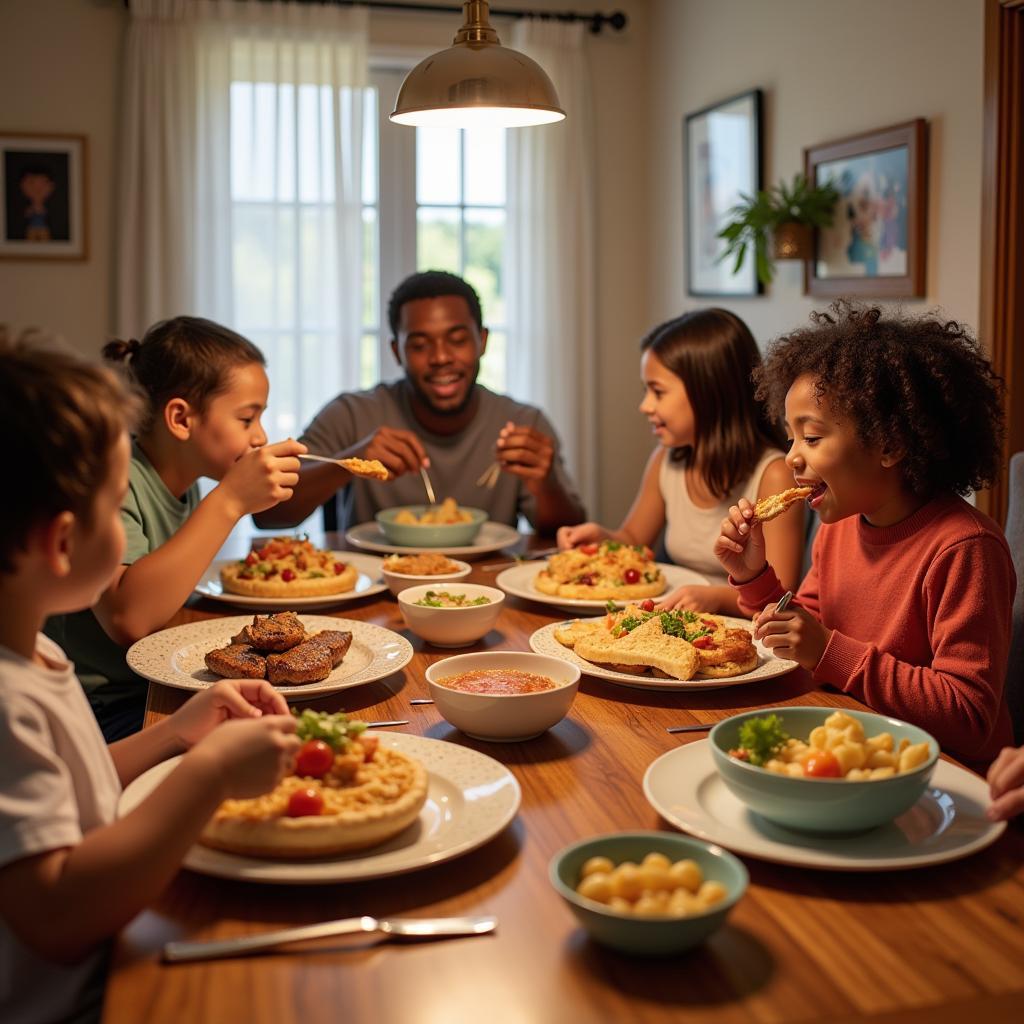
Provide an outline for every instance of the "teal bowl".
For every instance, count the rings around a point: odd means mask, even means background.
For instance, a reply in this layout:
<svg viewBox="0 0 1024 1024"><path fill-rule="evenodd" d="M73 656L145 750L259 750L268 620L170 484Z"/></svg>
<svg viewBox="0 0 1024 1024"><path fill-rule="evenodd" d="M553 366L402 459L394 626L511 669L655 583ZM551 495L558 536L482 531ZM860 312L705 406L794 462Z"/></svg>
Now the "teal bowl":
<svg viewBox="0 0 1024 1024"><path fill-rule="evenodd" d="M417 516L423 515L431 506L420 505L389 508L378 512L375 517L388 542L396 546L411 547L458 547L472 545L488 516L485 510L460 506L461 510L470 514L472 518L469 522L439 525L418 525L394 523L395 516L402 511L408 511Z"/></svg>
<svg viewBox="0 0 1024 1024"><path fill-rule="evenodd" d="M596 942L625 953L650 956L678 953L699 945L723 924L729 912L746 890L749 879L744 865L733 855L717 846L672 833L653 831L642 831L602 835L582 840L563 849L552 858L549 867L549 880L584 928ZM616 865L626 861L640 862L650 852L660 852L673 861L690 858L698 864L705 879L721 882L727 892L726 898L707 911L684 917L639 917L616 912L599 902L580 896L575 890L584 863L592 856L606 856Z"/></svg>
<svg viewBox="0 0 1024 1024"><path fill-rule="evenodd" d="M714 764L726 787L754 813L774 823L796 831L818 834L837 834L862 832L887 823L911 808L926 790L939 755L939 745L931 735L917 726L876 713L824 707L796 707L782 706L743 713L721 721L712 729L709 737ZM931 757L915 769L889 778L864 781L791 777L774 773L730 757L728 751L739 746L739 730L744 720L775 713L790 737L806 740L814 728L824 724L826 718L838 709L861 723L866 738L888 731L897 746L904 736L913 744L925 741L930 745Z"/></svg>

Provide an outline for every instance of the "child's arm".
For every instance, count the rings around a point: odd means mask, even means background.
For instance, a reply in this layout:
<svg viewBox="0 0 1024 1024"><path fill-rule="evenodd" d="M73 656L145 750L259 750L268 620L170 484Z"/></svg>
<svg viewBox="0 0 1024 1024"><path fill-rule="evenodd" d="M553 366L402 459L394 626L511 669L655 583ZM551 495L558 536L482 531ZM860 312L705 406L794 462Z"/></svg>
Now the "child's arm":
<svg viewBox="0 0 1024 1024"><path fill-rule="evenodd" d="M227 722L194 747L161 785L133 812L112 824L91 830L75 845L26 857L0 867L0 914L21 940L46 958L65 964L77 963L102 941L112 935L156 897L179 869L182 859L221 800L229 796L254 796L272 789L288 769L297 745L292 716L266 716L259 719Z"/></svg>
<svg viewBox="0 0 1024 1024"><path fill-rule="evenodd" d="M250 451L235 463L217 487L203 500L177 533L160 547L129 565L121 567L93 610L104 630L118 645L127 646L163 626L172 615L180 609L238 521L245 515L265 508L289 497L297 479L298 461L293 457L306 449L298 441L289 440Z"/></svg>
<svg viewBox="0 0 1024 1024"><path fill-rule="evenodd" d="M990 768L987 775L992 803L986 810L986 816L993 821L1005 820L1019 814L1024 813L1024 747L1017 748L1007 747L1002 750Z"/></svg>
<svg viewBox="0 0 1024 1024"><path fill-rule="evenodd" d="M595 522L583 523L575 526L561 527L557 532L558 547L565 549L581 544L598 542L607 539L630 545L652 545L665 523L665 506L660 492L659 475L665 449L659 448L653 452L646 465L639 490L625 518L619 528L613 531Z"/></svg>

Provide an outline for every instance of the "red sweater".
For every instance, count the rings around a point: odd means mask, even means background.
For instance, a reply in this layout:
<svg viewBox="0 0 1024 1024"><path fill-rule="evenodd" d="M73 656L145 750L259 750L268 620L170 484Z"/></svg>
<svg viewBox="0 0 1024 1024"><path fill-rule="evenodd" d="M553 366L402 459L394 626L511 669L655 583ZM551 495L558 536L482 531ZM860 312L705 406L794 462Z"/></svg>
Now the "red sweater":
<svg viewBox="0 0 1024 1024"><path fill-rule="evenodd" d="M835 686L878 711L916 724L931 732L945 752L968 762L990 762L1003 746L1012 745L1011 721L1003 692L1011 630L1011 618L1016 579L1008 546L996 523L956 495L934 499L905 520L891 527L874 528L857 515L833 524L821 524L814 542L812 567L797 593L797 601L833 633L813 674L814 681ZM782 588L770 565L760 576L738 588L740 609L751 615L782 596Z"/></svg>

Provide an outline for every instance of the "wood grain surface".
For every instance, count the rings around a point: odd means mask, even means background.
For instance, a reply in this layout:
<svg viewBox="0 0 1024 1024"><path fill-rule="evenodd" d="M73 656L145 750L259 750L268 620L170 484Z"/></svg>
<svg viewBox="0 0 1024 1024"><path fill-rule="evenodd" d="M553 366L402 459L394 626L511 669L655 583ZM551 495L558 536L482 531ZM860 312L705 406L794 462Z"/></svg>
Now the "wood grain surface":
<svg viewBox="0 0 1024 1024"><path fill-rule="evenodd" d="M446 724L433 705L410 706L409 699L428 696L424 670L449 653L425 644L405 629L395 599L387 594L344 605L331 614L371 622L404 633L416 652L407 669L385 680L346 690L307 705L373 719L408 718L405 731L472 747L506 764L522 785L523 803L514 823L484 847L450 862L390 879L312 887L250 884L181 872L166 893L121 934L116 950L102 1019L108 1024L219 1021L265 1024L310 1024L327 1021L502 1024L699 1021L729 1024L870 1020L882 1023L1024 1020L1024 830L1013 824L994 846L970 858L943 866L879 874L817 872L744 858L752 883L723 928L698 950L665 959L637 960L591 943L547 881L548 861L559 849L580 838L620 830L671 829L643 798L641 778L654 758L703 735L668 735L667 725L715 721L739 710L790 703L859 707L844 695L816 689L800 669L778 679L704 693L644 691L585 677L569 716L543 737L520 744L493 744L469 739ZM242 959L171 965L160 963L160 949L170 939L214 939L354 915L440 916L471 913L497 915L500 927L490 936L411 944L368 937L326 941ZM495 630L473 649L528 649L531 632L565 614L509 597ZM190 693L153 685L147 723L174 711ZM174 624L245 611L205 600L181 611ZM494 583L475 563L471 581Z"/></svg>

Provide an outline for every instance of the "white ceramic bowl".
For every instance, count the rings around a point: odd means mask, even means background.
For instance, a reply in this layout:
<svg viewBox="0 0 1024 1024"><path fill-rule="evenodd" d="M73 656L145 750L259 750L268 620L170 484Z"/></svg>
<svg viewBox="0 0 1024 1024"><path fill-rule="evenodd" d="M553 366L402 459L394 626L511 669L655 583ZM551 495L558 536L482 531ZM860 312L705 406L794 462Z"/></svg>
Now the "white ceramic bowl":
<svg viewBox="0 0 1024 1024"><path fill-rule="evenodd" d="M390 590L396 597L407 588L423 584L429 584L437 589L463 579L471 573L472 569L468 563L454 559L449 559L459 567L456 572L436 575L419 575L398 573L388 570L386 560L382 567L382 575Z"/></svg>
<svg viewBox="0 0 1024 1024"><path fill-rule="evenodd" d="M513 742L534 738L559 722L568 712L579 686L580 670L575 665L547 655L526 652L494 651L453 656L434 663L425 671L430 693L442 717L469 736L486 741ZM467 672L488 669L510 669L548 677L556 683L555 688L531 693L500 695L481 694L452 689L440 684L439 680Z"/></svg>
<svg viewBox="0 0 1024 1024"><path fill-rule="evenodd" d="M437 647L462 647L473 643L486 635L498 619L505 596L503 591L489 586L460 582L453 584L426 584L409 587L398 594L399 607L406 625L421 638ZM470 600L487 597L489 603L456 607L433 607L415 603L424 599L429 592L444 592L454 595L463 595Z"/></svg>

